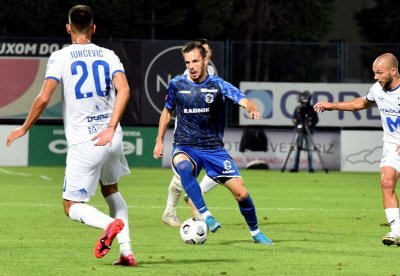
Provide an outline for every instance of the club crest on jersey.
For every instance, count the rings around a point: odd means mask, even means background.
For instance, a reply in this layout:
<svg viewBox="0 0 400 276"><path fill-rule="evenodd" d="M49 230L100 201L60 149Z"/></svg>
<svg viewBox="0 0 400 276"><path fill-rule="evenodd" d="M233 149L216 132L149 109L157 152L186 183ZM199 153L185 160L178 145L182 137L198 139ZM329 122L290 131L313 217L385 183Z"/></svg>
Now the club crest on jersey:
<svg viewBox="0 0 400 276"><path fill-rule="evenodd" d="M206 94L205 99L206 102L210 104L211 103L214 101L214 96L211 94Z"/></svg>
<svg viewBox="0 0 400 276"><path fill-rule="evenodd" d="M223 164L224 165L224 169L226 169L222 172L225 174L232 173L235 171L232 169L232 165L231 161L227 160L225 160Z"/></svg>

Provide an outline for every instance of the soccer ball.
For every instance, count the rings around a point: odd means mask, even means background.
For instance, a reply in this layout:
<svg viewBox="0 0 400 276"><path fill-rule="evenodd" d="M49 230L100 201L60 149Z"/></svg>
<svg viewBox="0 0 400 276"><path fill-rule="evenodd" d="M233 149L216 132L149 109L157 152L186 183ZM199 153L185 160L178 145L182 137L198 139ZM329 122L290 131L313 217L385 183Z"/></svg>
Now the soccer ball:
<svg viewBox="0 0 400 276"><path fill-rule="evenodd" d="M188 244L202 244L207 240L208 236L208 228L205 222L197 218L190 218L183 222L180 228L180 235L183 241L184 242Z"/></svg>

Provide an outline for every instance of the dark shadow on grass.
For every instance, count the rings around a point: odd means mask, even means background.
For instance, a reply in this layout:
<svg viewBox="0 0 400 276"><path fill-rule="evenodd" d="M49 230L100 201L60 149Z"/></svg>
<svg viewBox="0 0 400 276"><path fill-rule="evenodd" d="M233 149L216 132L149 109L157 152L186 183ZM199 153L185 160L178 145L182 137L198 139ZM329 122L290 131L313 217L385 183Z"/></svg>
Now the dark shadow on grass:
<svg viewBox="0 0 400 276"><path fill-rule="evenodd" d="M138 261L137 263L137 267L155 265L179 265L205 263L209 264L216 263L237 263L240 261L237 259L217 259L213 258L207 259L175 259L173 260L165 257L158 260L154 260Z"/></svg>
<svg viewBox="0 0 400 276"><path fill-rule="evenodd" d="M253 244L255 246L262 248L267 248L271 246L272 245L268 245L258 244L254 242L254 241L250 239L242 240L237 240L238 239L234 240L220 242L217 242L218 245L230 245L247 244ZM275 243L275 240L272 241ZM254 249L253 247L252 250ZM272 246L274 246L273 244Z"/></svg>
<svg viewBox="0 0 400 276"><path fill-rule="evenodd" d="M259 220L259 221L258 225L262 228L270 226L288 225L292 225L294 224L299 225L303 225L310 224L310 222L306 221L294 221L296 222L290 221L272 221L266 220L268 221L263 220ZM223 227L230 226L234 226L236 227L243 226L243 228L248 229L248 228L245 222L239 222L237 223L223 223Z"/></svg>
<svg viewBox="0 0 400 276"><path fill-rule="evenodd" d="M252 241L246 240L242 240L232 239L232 240L220 242L216 242L216 244L221 245L228 245L237 244L235 245L239 244L244 243L250 243L248 242L252 243Z"/></svg>

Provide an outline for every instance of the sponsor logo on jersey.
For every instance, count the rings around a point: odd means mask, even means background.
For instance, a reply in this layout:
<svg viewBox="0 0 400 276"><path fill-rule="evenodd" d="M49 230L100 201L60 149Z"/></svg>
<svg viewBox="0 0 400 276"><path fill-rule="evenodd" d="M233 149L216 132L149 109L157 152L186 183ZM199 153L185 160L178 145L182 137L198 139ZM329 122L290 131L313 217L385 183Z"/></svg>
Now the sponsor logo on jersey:
<svg viewBox="0 0 400 276"><path fill-rule="evenodd" d="M99 125L89 126L88 129L88 133L91 134L95 134L99 132L104 129L108 128L109 125L107 124L101 124L103 125Z"/></svg>
<svg viewBox="0 0 400 276"><path fill-rule="evenodd" d="M186 109L187 108L183 109L183 112L187 114L194 113L207 113L211 110L208 108L192 108Z"/></svg>
<svg viewBox="0 0 400 276"><path fill-rule="evenodd" d="M213 89L205 88L201 88L200 91L204 93L216 93L219 91L215 88Z"/></svg>
<svg viewBox="0 0 400 276"><path fill-rule="evenodd" d="M87 116L87 121L90 122L103 122L107 120L109 116L109 115L107 112L106 114L102 114L94 116Z"/></svg>
<svg viewBox="0 0 400 276"><path fill-rule="evenodd" d="M235 172L234 170L225 170L221 173L226 174L227 174Z"/></svg>
<svg viewBox="0 0 400 276"><path fill-rule="evenodd" d="M185 94L190 94L191 93L190 90L181 90L179 91L178 92L178 93Z"/></svg>
<svg viewBox="0 0 400 276"><path fill-rule="evenodd" d="M400 117L396 117L396 121L393 121L390 117L386 117L386 121L388 128L390 132L397 132L398 129L400 125Z"/></svg>
<svg viewBox="0 0 400 276"><path fill-rule="evenodd" d="M387 113L391 113L400 114L400 110L390 109L383 108L379 109L380 112Z"/></svg>

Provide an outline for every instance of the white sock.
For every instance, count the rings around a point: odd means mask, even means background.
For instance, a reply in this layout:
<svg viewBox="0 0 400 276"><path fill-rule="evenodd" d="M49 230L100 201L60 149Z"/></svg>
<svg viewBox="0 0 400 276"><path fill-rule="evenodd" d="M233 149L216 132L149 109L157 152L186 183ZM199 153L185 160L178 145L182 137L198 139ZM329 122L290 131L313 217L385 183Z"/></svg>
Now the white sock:
<svg viewBox="0 0 400 276"><path fill-rule="evenodd" d="M124 223L124 227L121 232L117 236L118 242L120 246L120 251L122 256L126 256L133 253L132 252L131 240L130 236L129 227L128 212L126 203L120 192L117 192L112 194L105 198L106 201L109 207L111 217L121 219Z"/></svg>
<svg viewBox="0 0 400 276"><path fill-rule="evenodd" d="M211 212L207 210L206 212L202 213L201 214L201 215L204 221L208 216L212 216Z"/></svg>
<svg viewBox="0 0 400 276"><path fill-rule="evenodd" d="M252 237L253 236L254 237L255 236L260 232L261 232L258 227L256 230L252 231L250 231Z"/></svg>
<svg viewBox="0 0 400 276"><path fill-rule="evenodd" d="M95 208L89 205L82 203L76 203L72 205L71 204L69 211L69 217L74 220L81 222L89 226L104 229L106 229L109 223L111 223L114 219L107 215L101 212Z"/></svg>
<svg viewBox="0 0 400 276"><path fill-rule="evenodd" d="M204 175L204 176L200 183L199 183L202 193L204 194L206 193L215 187L215 186L219 184L217 183L212 179L206 175Z"/></svg>
<svg viewBox="0 0 400 276"><path fill-rule="evenodd" d="M169 213L176 214L176 207L178 203L180 196L182 192L182 184L180 179L175 175L174 175L169 185L168 192L167 204L164 213Z"/></svg>
<svg viewBox="0 0 400 276"><path fill-rule="evenodd" d="M385 211L388 223L390 225L391 229L391 231L396 233L400 234L400 217L399 208L386 208Z"/></svg>

